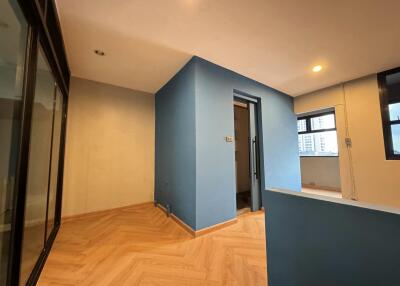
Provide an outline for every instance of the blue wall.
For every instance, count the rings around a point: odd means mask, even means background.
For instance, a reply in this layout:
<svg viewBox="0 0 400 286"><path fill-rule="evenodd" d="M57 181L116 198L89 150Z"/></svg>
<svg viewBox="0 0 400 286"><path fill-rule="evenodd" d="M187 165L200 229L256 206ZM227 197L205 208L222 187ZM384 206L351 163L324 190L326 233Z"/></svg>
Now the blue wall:
<svg viewBox="0 0 400 286"><path fill-rule="evenodd" d="M269 286L308 286L313 285L336 286L372 286L381 285L390 286L400 285L400 273L399 269L400 261L400 215L393 213L357 206L311 198L306 195L301 196L270 191L263 191L263 204L266 210L267 261Z"/></svg>
<svg viewBox="0 0 400 286"><path fill-rule="evenodd" d="M196 203L196 157L195 100L195 80L194 65L190 62L161 89L156 93L155 100L155 135L156 139L155 146L155 199L164 206L170 204L172 212L194 229L196 226L196 215L195 211Z"/></svg>
<svg viewBox="0 0 400 286"><path fill-rule="evenodd" d="M234 142L228 143L224 141L224 136L234 136L233 96L235 91L253 96L259 100L261 112L261 144L263 148L262 159L262 190L266 187L280 188L300 191L301 187L296 118L293 112L293 101L291 97L245 77L197 57L193 57L181 71L156 94L156 169L155 198L163 204L171 204L173 212L194 229L198 230L236 217L236 192Z"/></svg>
<svg viewBox="0 0 400 286"><path fill-rule="evenodd" d="M263 168L265 180L262 180L262 190L266 187L280 188L300 191L301 186L296 117L293 111L293 99L289 96L250 79L197 57L194 58L196 78L196 201L196 226L198 230L236 217L236 186L235 173L234 142L228 143L224 141L224 136L234 136L233 96L235 90L258 98L261 103L261 127L264 164Z"/></svg>

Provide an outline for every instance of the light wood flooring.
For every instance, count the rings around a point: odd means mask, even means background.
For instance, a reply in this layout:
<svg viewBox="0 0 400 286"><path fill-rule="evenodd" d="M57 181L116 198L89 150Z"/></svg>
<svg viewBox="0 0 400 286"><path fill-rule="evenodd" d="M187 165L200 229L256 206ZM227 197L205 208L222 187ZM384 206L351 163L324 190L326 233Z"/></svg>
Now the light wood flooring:
<svg viewBox="0 0 400 286"><path fill-rule="evenodd" d="M142 205L91 215L64 222L59 232L38 283L42 286L48 285L57 286L77 285L81 286L90 285L172 285L176 286L187 285L244 285L249 286L266 285L266 261L264 216L262 212L246 214L238 217L238 223L194 239L190 235L160 210L151 205Z"/></svg>

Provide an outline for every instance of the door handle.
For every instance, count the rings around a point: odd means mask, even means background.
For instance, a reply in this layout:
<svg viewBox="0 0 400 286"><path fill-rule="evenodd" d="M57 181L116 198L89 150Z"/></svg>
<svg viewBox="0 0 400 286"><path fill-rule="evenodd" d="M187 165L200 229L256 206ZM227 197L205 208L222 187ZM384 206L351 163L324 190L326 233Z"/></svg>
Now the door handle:
<svg viewBox="0 0 400 286"><path fill-rule="evenodd" d="M253 166L254 174L258 180L258 171L257 148L257 135L256 137L255 135L254 140L252 140L253 146L253 153L252 151L253 159Z"/></svg>
<svg viewBox="0 0 400 286"><path fill-rule="evenodd" d="M250 137L248 137L248 161L249 159L248 170L249 168L248 172L250 179L252 176L252 170L251 166L252 152L251 147L252 149L252 138Z"/></svg>

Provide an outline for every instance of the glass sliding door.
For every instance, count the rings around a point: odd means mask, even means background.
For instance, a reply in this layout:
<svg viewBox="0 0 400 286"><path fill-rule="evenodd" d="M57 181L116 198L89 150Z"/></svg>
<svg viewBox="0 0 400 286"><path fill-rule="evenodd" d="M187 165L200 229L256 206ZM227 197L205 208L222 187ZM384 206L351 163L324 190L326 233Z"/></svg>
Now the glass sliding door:
<svg viewBox="0 0 400 286"><path fill-rule="evenodd" d="M15 195L15 187L17 167L17 163L19 155L19 145L21 133L22 104L23 98L22 98L25 57L27 41L27 32L28 26L18 6L15 1L2 1L0 3L0 119L0 285L6 285L8 263L10 259L10 237L12 221L13 203L13 199Z"/></svg>
<svg viewBox="0 0 400 286"><path fill-rule="evenodd" d="M36 82L32 114L30 136L29 157L25 207L24 230L22 249L22 257L20 275L20 285L25 285L40 256L44 249L46 234L46 220L50 177L52 137L54 111L55 83L53 76L43 51L39 44L38 57L36 71Z"/></svg>
<svg viewBox="0 0 400 286"><path fill-rule="evenodd" d="M61 198L62 173L63 167L59 162L63 162L65 131L66 109L70 74L62 42L62 38L57 15L53 1L41 1L0 0L0 286L35 284L50 250L59 226Z"/></svg>

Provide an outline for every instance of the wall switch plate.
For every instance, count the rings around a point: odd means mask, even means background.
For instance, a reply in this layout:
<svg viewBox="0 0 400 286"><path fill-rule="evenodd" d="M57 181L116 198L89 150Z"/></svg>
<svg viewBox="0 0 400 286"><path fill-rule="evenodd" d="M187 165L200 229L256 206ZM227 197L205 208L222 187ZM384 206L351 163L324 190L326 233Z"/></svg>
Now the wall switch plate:
<svg viewBox="0 0 400 286"><path fill-rule="evenodd" d="M352 142L351 138L347 137L346 139L345 137L345 142L348 147L351 147L352 146Z"/></svg>
<svg viewBox="0 0 400 286"><path fill-rule="evenodd" d="M231 136L226 136L225 139L226 142L233 142L233 137Z"/></svg>

